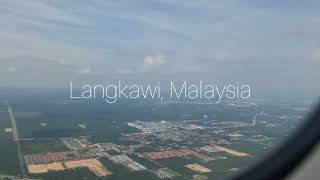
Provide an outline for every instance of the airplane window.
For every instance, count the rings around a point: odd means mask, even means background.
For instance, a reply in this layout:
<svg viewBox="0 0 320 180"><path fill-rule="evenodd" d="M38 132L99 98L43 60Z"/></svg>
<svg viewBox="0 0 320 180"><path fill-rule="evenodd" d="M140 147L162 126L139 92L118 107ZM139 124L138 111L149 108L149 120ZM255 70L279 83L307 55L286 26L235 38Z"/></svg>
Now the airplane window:
<svg viewBox="0 0 320 180"><path fill-rule="evenodd" d="M298 165L315 145L319 136L316 129L319 125L317 110L320 88L319 80L320 74L320 2L313 0L306 2L294 0L275 1L249 0L231 0L227 1L211 0L141 0L137 1L123 0L100 1L94 0L63 1L37 0L22 1L11 0L1 0L0 8L0 179L82 179L86 180L97 179L120 180L163 179L174 180L185 179L202 180L234 178L245 179L283 179L291 169L285 167Z"/></svg>

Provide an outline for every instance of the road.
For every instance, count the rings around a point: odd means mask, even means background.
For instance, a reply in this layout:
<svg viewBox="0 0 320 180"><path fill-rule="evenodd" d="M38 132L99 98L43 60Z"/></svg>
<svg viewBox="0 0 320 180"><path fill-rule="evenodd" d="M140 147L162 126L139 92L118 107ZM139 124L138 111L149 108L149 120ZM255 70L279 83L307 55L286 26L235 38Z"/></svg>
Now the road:
<svg viewBox="0 0 320 180"><path fill-rule="evenodd" d="M12 110L11 105L10 107L8 103L8 110L12 126L13 135L13 139L15 142L18 141L18 133L15 120Z"/></svg>
<svg viewBox="0 0 320 180"><path fill-rule="evenodd" d="M58 138L19 138L20 143L22 141L46 141L51 140L55 140Z"/></svg>
<svg viewBox="0 0 320 180"><path fill-rule="evenodd" d="M257 116L263 115L263 112L258 113L260 114L255 114L254 118L253 119L252 126L255 126L256 124L256 120Z"/></svg>
<svg viewBox="0 0 320 180"><path fill-rule="evenodd" d="M24 178L20 178L15 176L9 175L0 175L0 179L4 179L15 180L34 180L36 179Z"/></svg>
<svg viewBox="0 0 320 180"><path fill-rule="evenodd" d="M10 118L12 126L13 134L13 139L15 143L16 141L17 147L17 155L19 160L21 172L21 178L24 178L25 176L24 164L23 157L21 151L21 147L20 145L18 132L15 119L14 115L12 111L12 109L8 102L7 101L8 111Z"/></svg>

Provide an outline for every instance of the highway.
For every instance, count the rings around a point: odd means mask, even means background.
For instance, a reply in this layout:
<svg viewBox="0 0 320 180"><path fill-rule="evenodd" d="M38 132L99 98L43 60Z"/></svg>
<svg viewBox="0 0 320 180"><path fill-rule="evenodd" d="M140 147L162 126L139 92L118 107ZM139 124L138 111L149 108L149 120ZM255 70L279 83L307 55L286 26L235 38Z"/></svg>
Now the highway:
<svg viewBox="0 0 320 180"><path fill-rule="evenodd" d="M263 112L258 113L260 114L255 114L254 118L253 119L252 126L255 126L256 124L256 120L257 116L262 115L263 115Z"/></svg>
<svg viewBox="0 0 320 180"><path fill-rule="evenodd" d="M46 141L51 140L55 140L58 138L19 138L20 143L22 141L36 141L34 140L39 141Z"/></svg>
<svg viewBox="0 0 320 180"><path fill-rule="evenodd" d="M8 107L8 111L10 118L12 126L13 136L13 141L16 142L17 146L17 155L19 160L21 172L21 178L24 178L25 176L24 164L23 157L21 151L21 147L20 145L18 132L15 119L14 114L13 115L12 109L8 102L6 102Z"/></svg>
<svg viewBox="0 0 320 180"><path fill-rule="evenodd" d="M15 120L12 110L12 109L9 105L8 103L8 110L12 126L13 135L13 139L15 142L18 141L18 133Z"/></svg>

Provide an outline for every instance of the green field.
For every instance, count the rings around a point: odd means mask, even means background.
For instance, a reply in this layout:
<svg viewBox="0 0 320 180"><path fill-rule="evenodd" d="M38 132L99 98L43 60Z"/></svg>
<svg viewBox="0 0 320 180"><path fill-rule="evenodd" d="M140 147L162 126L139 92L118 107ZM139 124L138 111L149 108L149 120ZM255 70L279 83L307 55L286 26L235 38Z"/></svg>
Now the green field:
<svg viewBox="0 0 320 180"><path fill-rule="evenodd" d="M34 140L30 141L22 141L20 142L21 146L21 150L23 154L33 154L40 153L57 152L66 151L69 149L59 140Z"/></svg>
<svg viewBox="0 0 320 180"><path fill-rule="evenodd" d="M6 111L1 111L0 114L0 142L3 141L8 141L12 140L12 132L5 132L5 128L11 128L11 122L9 117L9 113Z"/></svg>
<svg viewBox="0 0 320 180"><path fill-rule="evenodd" d="M0 142L0 173L7 174L16 175L20 173L18 158L17 153L17 147L15 143L13 142Z"/></svg>

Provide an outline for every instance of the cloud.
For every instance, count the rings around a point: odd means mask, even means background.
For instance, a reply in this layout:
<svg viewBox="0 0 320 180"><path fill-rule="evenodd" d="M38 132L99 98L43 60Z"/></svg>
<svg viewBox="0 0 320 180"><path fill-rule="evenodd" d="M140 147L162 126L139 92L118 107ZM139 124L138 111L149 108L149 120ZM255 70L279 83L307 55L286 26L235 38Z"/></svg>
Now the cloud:
<svg viewBox="0 0 320 180"><path fill-rule="evenodd" d="M166 63L165 58L165 56L160 54L152 56L146 56L144 60L143 66L143 70L146 71L148 71L159 67L165 64Z"/></svg>
<svg viewBox="0 0 320 180"><path fill-rule="evenodd" d="M209 57L208 58L215 61L224 61L238 59L238 57L233 54L224 52L216 52L214 53Z"/></svg>
<svg viewBox="0 0 320 180"><path fill-rule="evenodd" d="M7 68L7 71L13 73L11 72L16 72L16 67L12 66L11 66Z"/></svg>
<svg viewBox="0 0 320 180"><path fill-rule="evenodd" d="M35 0L28 2L24 1L20 2L16 1L3 1L1 4L1 9L5 9L5 10L7 17L11 17L10 20L14 19L14 20L22 22L25 20L29 22L40 23L38 22L46 23L50 23L57 22L75 25L86 25L86 23L81 19L60 7L57 7L53 4L46 1L40 0Z"/></svg>
<svg viewBox="0 0 320 180"><path fill-rule="evenodd" d="M100 76L106 74L105 73L105 72L97 70L98 69L93 69L90 67L85 67L83 68L79 68L74 71L74 73L76 73L78 75L87 75L94 76L99 77L97 76L102 77Z"/></svg>
<svg viewBox="0 0 320 180"><path fill-rule="evenodd" d="M76 71L77 74L84 75L91 74L92 72L91 68L85 67L87 68L80 69Z"/></svg>
<svg viewBox="0 0 320 180"><path fill-rule="evenodd" d="M175 67L175 71L181 73L193 73L206 72L207 70L207 68L205 67L200 66L202 65L196 65L192 64L194 65L186 64L181 64L176 66Z"/></svg>
<svg viewBox="0 0 320 180"><path fill-rule="evenodd" d="M310 57L313 62L315 62L320 63L320 49L319 49L315 51L311 54L311 57Z"/></svg>
<svg viewBox="0 0 320 180"><path fill-rule="evenodd" d="M297 52L292 54L287 58L290 59L292 61L299 62L303 64L308 64L310 63L314 65L314 63L319 63L320 65L320 49L316 49L318 48L312 50L301 52Z"/></svg>
<svg viewBox="0 0 320 180"><path fill-rule="evenodd" d="M86 21L80 16L72 11L67 11L64 5L52 2L35 0L30 2L0 1L0 23L1 27L0 34L0 50L1 58L15 59L21 62L25 60L19 57L33 58L37 61L55 61L58 63L69 65L86 65L91 61L97 61L105 58L106 50L95 49L83 43L77 43L73 42L68 34L83 31L84 27L88 28L88 22ZM83 34L83 37L88 36Z"/></svg>
<svg viewBox="0 0 320 180"><path fill-rule="evenodd" d="M301 62L301 60L304 60L304 62L308 62L320 64L320 49L317 49L310 52L306 53L305 53L301 55L302 54L295 54L291 56L292 58L293 59L294 59Z"/></svg>
<svg viewBox="0 0 320 180"><path fill-rule="evenodd" d="M241 62L251 60L257 56L253 55L245 54L240 54L223 51L218 51L211 53L208 55L202 55L197 58L197 59L204 60L210 62L223 62L221 63L230 62Z"/></svg>
<svg viewBox="0 0 320 180"><path fill-rule="evenodd" d="M56 1L44 0L22 1L2 0L0 4L0 69L1 73L0 84L18 84L31 81L37 83L46 81L48 85L54 85L53 81L64 85L65 77L72 79L78 79L134 78L138 81L148 79L160 79L178 77L189 78L218 78L221 74L221 79L225 79L226 71L233 76L238 71L236 78L251 78L260 79L253 72L269 77L270 70L263 71L261 62L270 65L277 61L278 72L273 72L274 76L283 74L283 69L288 69L285 63L292 59L289 55L296 52L299 63L311 64L310 59L315 62L320 62L319 50L312 53L308 50L319 48L319 40L320 21L315 17L320 17L319 5L314 7L317 11L309 10L306 6L297 11L292 7L289 12L284 5L280 10L274 0L268 8L257 6L260 2L252 4L251 0L235 1L201 0L141 0L134 2L127 0L114 1L86 0L80 0L75 3L68 1ZM249 60L253 71L248 71ZM230 64L237 64L234 69L230 69Z"/></svg>
<svg viewBox="0 0 320 180"><path fill-rule="evenodd" d="M117 68L116 70L115 68L114 74L121 75L130 75L135 74L135 71L131 70L132 69L122 68Z"/></svg>

